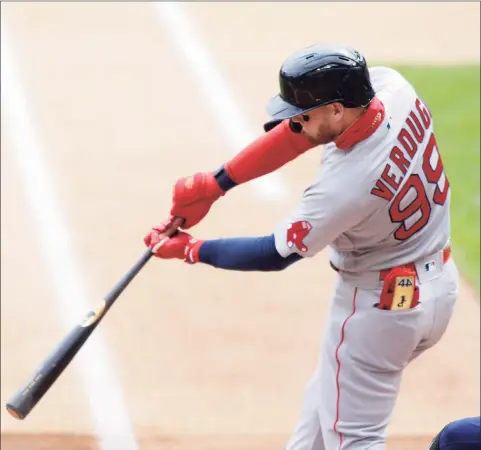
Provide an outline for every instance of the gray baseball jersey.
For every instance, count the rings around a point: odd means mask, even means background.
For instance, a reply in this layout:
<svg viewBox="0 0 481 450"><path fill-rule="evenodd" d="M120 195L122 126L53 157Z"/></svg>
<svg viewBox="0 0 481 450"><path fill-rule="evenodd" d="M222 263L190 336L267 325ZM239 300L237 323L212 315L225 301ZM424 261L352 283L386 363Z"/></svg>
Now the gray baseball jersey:
<svg viewBox="0 0 481 450"><path fill-rule="evenodd" d="M395 70L384 67L370 68L371 80L377 96L384 103L385 113L383 123L373 134L347 151L337 148L333 142L323 148L320 168L313 182L304 192L299 206L275 228L275 239L277 251L285 257L294 252L310 258L328 246L330 259L335 266L347 272L373 271L405 264L443 248L449 240L450 232L449 214L450 190L437 145L430 111L420 99L412 85Z"/></svg>

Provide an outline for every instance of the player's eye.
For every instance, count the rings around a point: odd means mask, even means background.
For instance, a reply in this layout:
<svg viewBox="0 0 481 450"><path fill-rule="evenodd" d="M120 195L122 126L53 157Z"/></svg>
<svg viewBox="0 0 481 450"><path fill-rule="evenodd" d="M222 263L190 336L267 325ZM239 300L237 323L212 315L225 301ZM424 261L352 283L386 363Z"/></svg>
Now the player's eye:
<svg viewBox="0 0 481 450"><path fill-rule="evenodd" d="M305 114L303 114L302 117L303 121L308 122L309 120L309 116Z"/></svg>

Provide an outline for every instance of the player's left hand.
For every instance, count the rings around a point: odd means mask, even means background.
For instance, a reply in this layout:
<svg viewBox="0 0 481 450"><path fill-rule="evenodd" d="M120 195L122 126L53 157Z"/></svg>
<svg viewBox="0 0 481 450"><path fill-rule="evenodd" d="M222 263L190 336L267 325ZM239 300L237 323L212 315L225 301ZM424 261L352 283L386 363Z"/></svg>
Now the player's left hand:
<svg viewBox="0 0 481 450"><path fill-rule="evenodd" d="M197 173L192 176L178 179L173 188L172 207L170 213L172 216L181 217L184 221L181 227L184 230L192 227L200 222L207 214L216 201L225 194L218 184L214 177L213 173Z"/></svg>
<svg viewBox="0 0 481 450"><path fill-rule="evenodd" d="M163 235L165 231L168 221L157 227L155 227L144 237L144 241L147 247L150 247L154 255L155 256L162 259L179 259L183 260L187 263L193 264L199 261L198 257L198 253L203 241L193 238L190 234L179 231L170 238Z"/></svg>

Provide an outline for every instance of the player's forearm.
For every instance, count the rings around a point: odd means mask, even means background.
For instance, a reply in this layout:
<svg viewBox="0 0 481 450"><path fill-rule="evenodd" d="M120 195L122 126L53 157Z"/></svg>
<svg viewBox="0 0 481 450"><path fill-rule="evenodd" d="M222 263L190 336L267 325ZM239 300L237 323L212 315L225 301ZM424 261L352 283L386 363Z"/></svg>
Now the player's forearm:
<svg viewBox="0 0 481 450"><path fill-rule="evenodd" d="M275 125L266 123L265 128L270 130L250 144L224 165L214 172L197 173L192 176L180 178L175 184L173 190L172 207L170 213L172 217L184 218L184 229L191 228L202 220L216 201L232 188L238 185L260 177L274 171L314 146L297 130L291 129L289 119Z"/></svg>
<svg viewBox="0 0 481 450"><path fill-rule="evenodd" d="M297 254L293 254L286 258L282 257L275 248L274 235L262 237L235 238L212 240L204 241L199 249L198 256L199 261L217 268L228 270L245 271L279 271L285 269L291 264L303 258Z"/></svg>
<svg viewBox="0 0 481 450"><path fill-rule="evenodd" d="M254 141L225 164L224 167L226 173L230 179L229 188L239 184L245 183L253 179L261 177L278 169L296 158L301 154L315 146L303 134L293 131L289 125L289 119L284 121ZM228 185L223 185L217 180L223 190Z"/></svg>

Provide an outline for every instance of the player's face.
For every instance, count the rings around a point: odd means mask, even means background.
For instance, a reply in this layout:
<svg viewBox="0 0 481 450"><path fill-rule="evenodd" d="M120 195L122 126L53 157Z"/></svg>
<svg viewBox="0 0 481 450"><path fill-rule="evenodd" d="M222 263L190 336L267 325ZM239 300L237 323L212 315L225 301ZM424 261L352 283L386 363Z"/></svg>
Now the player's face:
<svg viewBox="0 0 481 450"><path fill-rule="evenodd" d="M326 144L335 140L335 139L340 133L342 128L341 123L342 123L343 109L342 105L338 104L329 104L331 105L322 106L306 113L292 118L293 121L299 123L302 127L302 133L313 143L317 145Z"/></svg>

